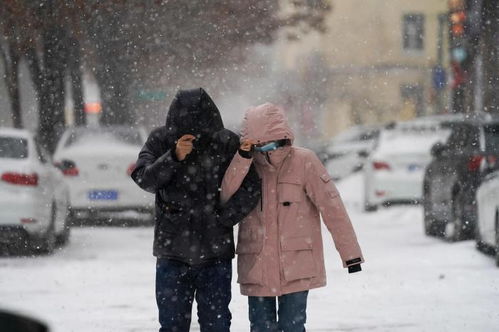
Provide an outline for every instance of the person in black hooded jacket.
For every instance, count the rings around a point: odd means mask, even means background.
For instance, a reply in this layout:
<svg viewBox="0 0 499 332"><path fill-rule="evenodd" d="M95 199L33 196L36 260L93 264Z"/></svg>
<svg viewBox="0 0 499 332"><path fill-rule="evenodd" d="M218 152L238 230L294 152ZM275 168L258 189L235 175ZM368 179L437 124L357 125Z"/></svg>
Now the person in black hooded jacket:
<svg viewBox="0 0 499 332"><path fill-rule="evenodd" d="M240 145L238 136L224 127L219 111L210 97L202 88L190 90L179 90L170 106L165 126L153 130L141 151L131 177L141 188L156 195L155 202L156 208L153 253L157 258L156 273L156 298L159 311L160 331L189 331L191 311L194 295L198 304L198 317L202 332L220 332L229 331L231 316L228 306L231 298L231 260L234 256L233 226L245 217L256 205L260 198L260 181L254 169L250 171L239 191L222 207L219 202L220 185L226 169Z"/></svg>

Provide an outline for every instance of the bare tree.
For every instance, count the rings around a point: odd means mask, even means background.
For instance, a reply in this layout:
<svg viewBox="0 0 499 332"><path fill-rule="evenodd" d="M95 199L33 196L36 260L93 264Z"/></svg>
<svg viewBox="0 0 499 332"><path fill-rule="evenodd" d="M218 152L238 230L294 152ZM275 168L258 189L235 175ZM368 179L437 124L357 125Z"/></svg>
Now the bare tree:
<svg viewBox="0 0 499 332"><path fill-rule="evenodd" d="M70 77L75 109L76 125L84 124L81 72L82 58L89 62L100 86L103 107L102 124L133 124L136 116L130 94L130 87L150 73L161 77L162 68L170 68L175 74L196 73L233 63L244 62L244 49L255 43L272 43L279 29L288 29L291 35L312 30L324 31L324 15L331 9L327 0L216 0L204 1L80 0L66 1L48 0L3 0L4 5L0 10L0 26L7 43L3 43L2 54L7 71L6 79L16 126L22 126L17 79L17 69L20 58L26 58L38 97L39 119L38 134L41 142L49 151L53 151L58 138L65 126L64 111L66 77ZM281 9L280 3L285 3L285 10Z"/></svg>

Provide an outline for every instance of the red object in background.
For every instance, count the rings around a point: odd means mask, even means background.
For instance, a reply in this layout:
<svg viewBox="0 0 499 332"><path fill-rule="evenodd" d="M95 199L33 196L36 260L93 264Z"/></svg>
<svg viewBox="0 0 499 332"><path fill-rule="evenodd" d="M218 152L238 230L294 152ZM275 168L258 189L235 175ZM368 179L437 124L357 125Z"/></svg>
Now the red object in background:
<svg viewBox="0 0 499 332"><path fill-rule="evenodd" d="M462 68L458 63L453 61L451 64L452 74L453 72L453 78L451 86L452 88L456 88L463 84L465 81L465 74Z"/></svg>
<svg viewBox="0 0 499 332"><path fill-rule="evenodd" d="M37 219L33 218L21 218L20 220L22 224L29 224L36 223L37 221Z"/></svg>
<svg viewBox="0 0 499 332"><path fill-rule="evenodd" d="M451 33L453 37L460 37L464 35L465 29L464 27L466 18L466 13L462 10L450 14L451 29Z"/></svg>
<svg viewBox="0 0 499 332"><path fill-rule="evenodd" d="M84 105L84 109L85 113L90 114L97 114L101 112L102 110L102 106L100 102L96 102L94 103L87 103Z"/></svg>
<svg viewBox="0 0 499 332"><path fill-rule="evenodd" d="M70 167L72 168L63 169L62 172L65 176L78 176L79 174L79 169L76 167Z"/></svg>
<svg viewBox="0 0 499 332"><path fill-rule="evenodd" d="M127 169L127 172L126 172L129 177L135 169L136 168L136 164L135 163L131 163Z"/></svg>
<svg viewBox="0 0 499 332"><path fill-rule="evenodd" d="M391 169L388 163L379 161L374 161L372 164L374 169L377 170L381 170L386 169L384 170L389 170Z"/></svg>
<svg viewBox="0 0 499 332"><path fill-rule="evenodd" d="M12 172L9 172L2 174L2 178L1 176L2 181L12 184L16 185L37 186L38 184L38 175L35 173L31 174L27 174Z"/></svg>
<svg viewBox="0 0 499 332"><path fill-rule="evenodd" d="M469 171L474 172L478 170L480 166L481 162L484 157L480 155L476 155L478 156L473 156L469 159L468 164L467 166Z"/></svg>

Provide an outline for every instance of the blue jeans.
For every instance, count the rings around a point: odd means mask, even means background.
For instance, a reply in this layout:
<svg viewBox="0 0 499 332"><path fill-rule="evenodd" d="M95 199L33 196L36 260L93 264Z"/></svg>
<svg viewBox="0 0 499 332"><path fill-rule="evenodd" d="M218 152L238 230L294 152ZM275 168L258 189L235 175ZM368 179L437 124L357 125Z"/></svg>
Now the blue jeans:
<svg viewBox="0 0 499 332"><path fill-rule="evenodd" d="M308 291L304 291L287 294L277 297L278 308L276 316L276 297L248 297L249 309L250 328L251 332L305 332L306 315L306 311Z"/></svg>
<svg viewBox="0 0 499 332"><path fill-rule="evenodd" d="M158 259L156 266L156 299L159 312L160 332L188 332L190 328L192 305L195 297L198 307L198 320L201 332L230 332L231 314L229 308L231 297L232 264L230 260L223 260L201 266L190 266L181 262L165 259Z"/></svg>

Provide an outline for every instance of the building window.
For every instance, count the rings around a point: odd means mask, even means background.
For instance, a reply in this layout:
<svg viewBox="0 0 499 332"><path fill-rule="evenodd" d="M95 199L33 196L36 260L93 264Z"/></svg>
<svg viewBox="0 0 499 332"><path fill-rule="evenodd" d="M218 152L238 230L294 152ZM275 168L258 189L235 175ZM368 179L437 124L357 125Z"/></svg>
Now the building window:
<svg viewBox="0 0 499 332"><path fill-rule="evenodd" d="M400 93L402 104L402 108L401 112L405 119L411 119L415 117L424 115L424 102L423 87L418 84L409 84L402 84L400 87Z"/></svg>
<svg viewBox="0 0 499 332"><path fill-rule="evenodd" d="M425 18L423 14L405 14L403 17L403 50L424 50L424 24Z"/></svg>

